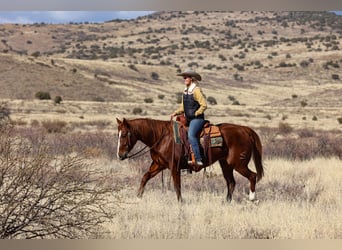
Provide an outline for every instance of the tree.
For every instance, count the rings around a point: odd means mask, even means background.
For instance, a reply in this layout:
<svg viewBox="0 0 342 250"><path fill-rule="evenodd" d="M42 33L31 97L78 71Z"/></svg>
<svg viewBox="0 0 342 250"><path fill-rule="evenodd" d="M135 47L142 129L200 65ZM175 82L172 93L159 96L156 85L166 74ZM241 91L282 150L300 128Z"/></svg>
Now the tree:
<svg viewBox="0 0 342 250"><path fill-rule="evenodd" d="M12 125L0 126L0 239L33 238L85 238L92 237L101 230L101 224L111 218L113 209L108 197L112 191L106 183L105 176L99 172L91 169L89 165L78 155L68 155L64 156L52 154L43 138L37 138L35 143L31 143L26 139L19 136L15 136Z"/></svg>

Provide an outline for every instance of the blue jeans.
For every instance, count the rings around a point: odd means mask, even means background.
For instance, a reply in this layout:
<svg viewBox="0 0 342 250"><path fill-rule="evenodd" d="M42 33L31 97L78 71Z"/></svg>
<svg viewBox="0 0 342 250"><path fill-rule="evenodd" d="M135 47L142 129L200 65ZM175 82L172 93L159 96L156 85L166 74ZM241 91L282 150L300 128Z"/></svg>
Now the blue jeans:
<svg viewBox="0 0 342 250"><path fill-rule="evenodd" d="M195 156L196 161L201 161L202 159L199 146L200 145L199 140L199 134L201 131L205 122L204 119L200 119L196 118L192 120L191 119L189 126L188 134L188 138Z"/></svg>

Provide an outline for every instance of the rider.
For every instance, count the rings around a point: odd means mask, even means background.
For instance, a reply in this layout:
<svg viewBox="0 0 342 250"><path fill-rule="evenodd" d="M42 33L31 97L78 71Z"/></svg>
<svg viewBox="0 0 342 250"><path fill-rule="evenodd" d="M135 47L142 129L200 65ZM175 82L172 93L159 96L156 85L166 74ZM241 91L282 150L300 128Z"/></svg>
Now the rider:
<svg viewBox="0 0 342 250"><path fill-rule="evenodd" d="M188 135L189 141L195 156L196 163L195 164L199 166L203 166L203 164L199 146L199 134L205 122L204 117L204 112L207 108L207 104L206 99L203 93L201 88L198 86L198 82L202 79L200 75L194 71L190 69L176 75L179 76L183 76L185 84L184 92L183 93L182 102L180 106L176 111L171 114L171 118L184 113L189 126Z"/></svg>

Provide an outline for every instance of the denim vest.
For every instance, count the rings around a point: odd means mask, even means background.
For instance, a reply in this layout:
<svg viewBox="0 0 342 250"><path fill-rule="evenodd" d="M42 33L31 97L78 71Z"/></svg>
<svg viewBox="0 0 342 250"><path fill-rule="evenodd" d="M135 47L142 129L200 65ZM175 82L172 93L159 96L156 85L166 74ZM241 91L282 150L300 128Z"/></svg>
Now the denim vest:
<svg viewBox="0 0 342 250"><path fill-rule="evenodd" d="M193 93L191 92L185 91L183 95L183 101L184 111L188 124L192 119L197 118L204 119L204 114L198 115L196 118L195 116L195 112L199 109L200 105L197 101L194 100Z"/></svg>

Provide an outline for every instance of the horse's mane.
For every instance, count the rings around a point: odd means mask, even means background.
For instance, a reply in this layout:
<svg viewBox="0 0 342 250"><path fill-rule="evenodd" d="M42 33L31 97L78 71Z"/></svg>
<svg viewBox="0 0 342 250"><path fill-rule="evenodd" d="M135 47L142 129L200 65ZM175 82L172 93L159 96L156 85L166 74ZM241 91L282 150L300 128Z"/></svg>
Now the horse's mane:
<svg viewBox="0 0 342 250"><path fill-rule="evenodd" d="M142 131L138 130L137 126L133 126L137 124L141 124L148 125L148 128L151 128L154 134L161 134L165 129L169 129L170 121L153 119L151 118L137 118L135 119L127 120L128 124L131 125L131 128L134 133L138 133Z"/></svg>

